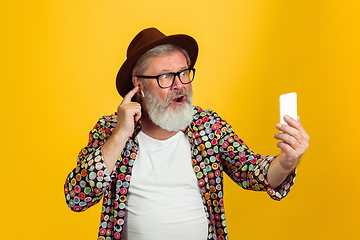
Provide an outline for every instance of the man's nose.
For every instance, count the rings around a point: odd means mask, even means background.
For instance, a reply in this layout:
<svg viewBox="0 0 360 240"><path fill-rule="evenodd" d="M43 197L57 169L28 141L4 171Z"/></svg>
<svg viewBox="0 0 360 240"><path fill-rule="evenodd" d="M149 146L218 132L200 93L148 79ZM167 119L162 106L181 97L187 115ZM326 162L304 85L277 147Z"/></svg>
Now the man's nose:
<svg viewBox="0 0 360 240"><path fill-rule="evenodd" d="M172 86L172 89L182 89L184 87L182 82L180 80L179 75L176 75L174 79L174 82Z"/></svg>

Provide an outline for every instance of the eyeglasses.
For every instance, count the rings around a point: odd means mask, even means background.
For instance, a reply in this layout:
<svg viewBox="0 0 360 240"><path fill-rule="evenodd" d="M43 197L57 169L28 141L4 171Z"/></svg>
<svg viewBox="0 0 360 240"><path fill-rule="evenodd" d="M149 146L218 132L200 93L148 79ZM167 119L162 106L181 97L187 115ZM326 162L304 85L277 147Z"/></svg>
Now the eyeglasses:
<svg viewBox="0 0 360 240"><path fill-rule="evenodd" d="M136 77L148 79L155 78L157 79L157 82L160 88L168 88L172 86L174 83L177 75L182 84L188 84L192 82L194 78L195 73L195 69L194 68L190 68L188 69L183 70L176 72L172 72L160 74L156 76L148 76L140 75L136 76Z"/></svg>

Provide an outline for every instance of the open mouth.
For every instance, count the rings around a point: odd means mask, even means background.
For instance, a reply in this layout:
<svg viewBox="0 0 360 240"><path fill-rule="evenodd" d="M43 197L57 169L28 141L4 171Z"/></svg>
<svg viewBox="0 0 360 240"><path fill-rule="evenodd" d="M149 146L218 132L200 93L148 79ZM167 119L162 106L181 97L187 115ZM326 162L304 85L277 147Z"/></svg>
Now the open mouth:
<svg viewBox="0 0 360 240"><path fill-rule="evenodd" d="M183 104L185 101L185 96L184 95L180 95L175 97L172 99L172 101L173 103L178 104Z"/></svg>

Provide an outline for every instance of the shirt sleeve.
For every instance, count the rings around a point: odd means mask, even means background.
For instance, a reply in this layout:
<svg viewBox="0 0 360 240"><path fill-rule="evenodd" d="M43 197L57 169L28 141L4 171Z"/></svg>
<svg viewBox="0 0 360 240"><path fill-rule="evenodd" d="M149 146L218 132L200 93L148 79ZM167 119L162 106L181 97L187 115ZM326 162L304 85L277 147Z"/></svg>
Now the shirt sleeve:
<svg viewBox="0 0 360 240"><path fill-rule="evenodd" d="M100 118L94 128L90 131L88 145L81 150L77 159L77 165L69 174L66 179L64 186L64 191L67 204L71 210L78 212L84 211L90 207L96 204L101 200L103 193L110 185L112 178L105 165L101 151L101 147L106 141L106 140L110 135L113 129L116 125L117 120L113 115Z"/></svg>
<svg viewBox="0 0 360 240"><path fill-rule="evenodd" d="M219 148L221 153L222 163L226 174L236 183L245 189L260 191L266 191L273 200L280 200L288 194L294 182L296 175L296 169L293 170L283 182L282 184L275 188L271 188L267 180L267 175L270 164L276 156L264 156L254 153L234 132L231 126L225 120L220 120L220 125L219 132L220 130Z"/></svg>

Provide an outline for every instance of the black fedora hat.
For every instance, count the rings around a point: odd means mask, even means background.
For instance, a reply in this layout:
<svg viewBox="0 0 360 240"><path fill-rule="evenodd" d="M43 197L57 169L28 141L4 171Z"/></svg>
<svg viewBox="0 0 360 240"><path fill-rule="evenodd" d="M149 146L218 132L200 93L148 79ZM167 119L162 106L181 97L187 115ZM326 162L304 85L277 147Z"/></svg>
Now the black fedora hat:
<svg viewBox="0 0 360 240"><path fill-rule="evenodd" d="M198 47L197 43L194 38L187 35L180 34L167 36L155 28L147 28L138 33L131 42L127 50L127 58L121 67L117 75L116 82L116 86L119 93L123 98L128 92L134 88L132 81L132 70L138 59L145 53L149 50L157 46L165 44L174 44L187 51L191 62L191 65L188 67L193 67L196 61L198 53Z"/></svg>

